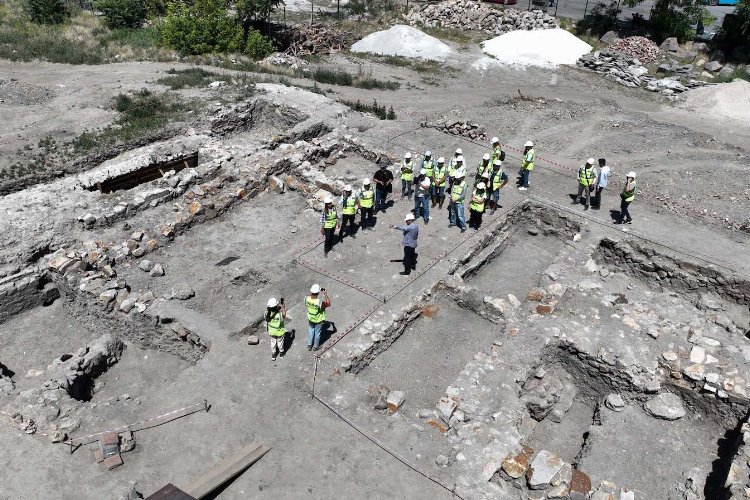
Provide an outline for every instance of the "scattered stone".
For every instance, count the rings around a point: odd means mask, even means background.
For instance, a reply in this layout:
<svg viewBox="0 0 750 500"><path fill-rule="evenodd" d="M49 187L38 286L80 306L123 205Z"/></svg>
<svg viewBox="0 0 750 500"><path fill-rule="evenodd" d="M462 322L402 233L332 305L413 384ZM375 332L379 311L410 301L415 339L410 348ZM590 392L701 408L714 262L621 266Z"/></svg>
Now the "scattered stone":
<svg viewBox="0 0 750 500"><path fill-rule="evenodd" d="M719 71L722 67L723 66L720 62L713 60L715 61L710 61L703 67L707 70L713 72Z"/></svg>
<svg viewBox="0 0 750 500"><path fill-rule="evenodd" d="M696 364L705 362L705 348L698 346L693 346L690 353L690 362Z"/></svg>
<svg viewBox="0 0 750 500"><path fill-rule="evenodd" d="M622 412L625 406L625 402L621 395L612 393L608 395L605 400L605 406L611 410L616 412Z"/></svg>
<svg viewBox="0 0 750 500"><path fill-rule="evenodd" d="M525 474L529 467L530 463L529 464L530 459L533 454L533 449L525 446L520 453L510 458L510 456L503 461L501 465L502 470L511 478L515 479L519 478Z"/></svg>
<svg viewBox="0 0 750 500"><path fill-rule="evenodd" d="M392 413L396 412L400 407L403 403L405 399L405 393L402 391L390 391L386 399L387 409Z"/></svg>
<svg viewBox="0 0 750 500"><path fill-rule="evenodd" d="M589 494L592 488L591 480L587 474L577 469L573 469L569 496L570 494L570 500L585 500L589 498Z"/></svg>
<svg viewBox="0 0 750 500"><path fill-rule="evenodd" d="M444 422L448 423L455 410L457 406L456 401L449 397L443 395L437 404L437 408L439 416Z"/></svg>
<svg viewBox="0 0 750 500"><path fill-rule="evenodd" d="M247 344L250 345L258 345L260 342L260 340L258 336L256 335L249 335L247 339Z"/></svg>
<svg viewBox="0 0 750 500"><path fill-rule="evenodd" d="M678 356L675 352L671 351L666 351L662 353L662 357L667 361L672 362L677 361L678 357Z"/></svg>
<svg viewBox="0 0 750 500"><path fill-rule="evenodd" d="M705 366L698 364L694 364L688 366L683 369L683 374L689 379L695 381L703 381L705 374Z"/></svg>
<svg viewBox="0 0 750 500"><path fill-rule="evenodd" d="M120 304L119 309L124 312L127 313L134 307L138 299L134 298L127 298Z"/></svg>
<svg viewBox="0 0 750 500"><path fill-rule="evenodd" d="M532 462L527 475L527 479L529 487L534 490L549 488L551 482L554 477L562 468L564 463L560 457L547 450L541 450L536 456Z"/></svg>
<svg viewBox="0 0 750 500"><path fill-rule="evenodd" d="M449 458L446 456L441 454L437 456L435 462L438 466L442 467L446 467L449 463Z"/></svg>
<svg viewBox="0 0 750 500"><path fill-rule="evenodd" d="M644 406L647 412L654 417L666 420L676 420L681 418L687 414L680 397L672 393L662 393L647 401Z"/></svg>
<svg viewBox="0 0 750 500"><path fill-rule="evenodd" d="M189 299L195 295L195 293L188 285L182 285L177 287L173 287L171 291L170 299L185 300Z"/></svg>
<svg viewBox="0 0 750 500"><path fill-rule="evenodd" d="M154 265L150 260L144 259L139 262L139 267L142 271L146 272L150 272L153 269Z"/></svg>
<svg viewBox="0 0 750 500"><path fill-rule="evenodd" d="M546 297L546 293L543 289L539 288L532 288L528 293L526 298L530 301L540 302Z"/></svg>
<svg viewBox="0 0 750 500"><path fill-rule="evenodd" d="M549 303L537 304L536 310L537 314L543 315L547 315L552 313L555 309L557 301L550 301Z"/></svg>
<svg viewBox="0 0 750 500"><path fill-rule="evenodd" d="M165 273L163 267L159 264L155 264L149 273L151 277L157 277L164 276Z"/></svg>

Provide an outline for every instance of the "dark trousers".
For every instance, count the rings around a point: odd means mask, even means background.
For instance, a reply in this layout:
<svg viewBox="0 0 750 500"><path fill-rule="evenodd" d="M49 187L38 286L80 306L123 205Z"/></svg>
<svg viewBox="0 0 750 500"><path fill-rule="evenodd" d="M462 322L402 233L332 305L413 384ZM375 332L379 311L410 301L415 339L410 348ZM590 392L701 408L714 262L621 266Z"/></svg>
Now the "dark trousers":
<svg viewBox="0 0 750 500"><path fill-rule="evenodd" d="M631 202L623 200L621 201L620 214L620 221L622 222L626 222L632 220L631 216L628 209Z"/></svg>
<svg viewBox="0 0 750 500"><path fill-rule="evenodd" d="M361 218L361 222L360 224L363 229L366 227L370 226L370 227L374 226L373 211L375 210L372 208L360 208Z"/></svg>
<svg viewBox="0 0 750 500"><path fill-rule="evenodd" d="M348 234L354 234L355 230L355 214L343 214L342 217L341 230L340 228L339 238L343 239L346 228L348 223L349 227Z"/></svg>
<svg viewBox="0 0 750 500"><path fill-rule="evenodd" d="M386 202L388 195L388 191L386 187L376 186L375 208L378 210L382 209L384 212L386 208Z"/></svg>
<svg viewBox="0 0 750 500"><path fill-rule="evenodd" d="M410 274L411 270L416 269L416 248L407 246L404 246L404 257L403 261L404 265L404 270L405 274Z"/></svg>
<svg viewBox="0 0 750 500"><path fill-rule="evenodd" d="M592 200L592 208L596 208L597 209L601 208L601 195L604 188L603 187L599 187L597 186L594 197Z"/></svg>
<svg viewBox="0 0 750 500"><path fill-rule="evenodd" d="M470 228L479 229L481 225L482 221L483 212L477 211L470 209L470 216L468 225Z"/></svg>
<svg viewBox="0 0 750 500"><path fill-rule="evenodd" d="M334 240L335 231L335 227L331 228L325 228L324 231L325 240L324 245L324 251L326 254L332 249Z"/></svg>

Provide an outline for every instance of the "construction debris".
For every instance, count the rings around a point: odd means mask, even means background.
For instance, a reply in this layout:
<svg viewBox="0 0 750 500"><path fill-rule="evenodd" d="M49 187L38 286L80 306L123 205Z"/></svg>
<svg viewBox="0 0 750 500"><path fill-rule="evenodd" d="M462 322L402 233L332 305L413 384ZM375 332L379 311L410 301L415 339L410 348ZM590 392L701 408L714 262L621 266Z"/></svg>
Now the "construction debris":
<svg viewBox="0 0 750 500"><path fill-rule="evenodd" d="M610 47L613 50L618 51L627 56L637 59L642 64L650 64L656 61L662 57L662 53L658 46L652 41L644 37L638 36L633 36L619 40Z"/></svg>
<svg viewBox="0 0 750 500"><path fill-rule="evenodd" d="M299 56L317 54L331 54L346 50L356 41L360 38L358 35L350 31L341 30L322 23L312 24L297 24L290 28L290 33L292 41L284 53L288 55Z"/></svg>
<svg viewBox="0 0 750 500"><path fill-rule="evenodd" d="M470 0L449 0L435 4L426 4L411 11L407 17L408 22L413 26L452 28L464 30L481 31L491 35L497 35L516 30L530 30L558 28L556 19L540 10L519 10L510 8L499 10L478 2Z"/></svg>

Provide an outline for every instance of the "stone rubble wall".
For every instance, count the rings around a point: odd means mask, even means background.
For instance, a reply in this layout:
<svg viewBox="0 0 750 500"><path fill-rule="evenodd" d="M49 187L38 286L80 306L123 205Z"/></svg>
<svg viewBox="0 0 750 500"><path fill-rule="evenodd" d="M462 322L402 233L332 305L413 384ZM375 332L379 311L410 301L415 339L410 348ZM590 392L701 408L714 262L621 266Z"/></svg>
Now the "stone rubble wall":
<svg viewBox="0 0 750 500"><path fill-rule="evenodd" d="M616 241L605 237L601 242L594 256L597 262L613 271L622 271L652 283L681 293L698 294L702 292L713 293L731 302L743 305L750 305L750 281L740 276L727 271L720 270L710 265L681 259L660 253L654 249L634 240L624 240Z"/></svg>
<svg viewBox="0 0 750 500"><path fill-rule="evenodd" d="M36 268L30 268L8 277L0 279L0 325L10 318L24 311L51 301L52 296L42 293L48 280L47 276L45 272Z"/></svg>

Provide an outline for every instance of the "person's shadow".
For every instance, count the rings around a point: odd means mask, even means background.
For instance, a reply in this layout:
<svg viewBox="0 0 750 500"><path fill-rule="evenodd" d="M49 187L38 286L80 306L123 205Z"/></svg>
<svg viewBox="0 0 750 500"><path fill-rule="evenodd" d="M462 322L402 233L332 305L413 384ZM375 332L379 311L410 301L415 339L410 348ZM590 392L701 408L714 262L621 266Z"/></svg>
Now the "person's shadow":
<svg viewBox="0 0 750 500"><path fill-rule="evenodd" d="M286 333L286 334L284 338L284 351L287 352L289 351L293 344L295 339L296 330L294 329L293 329Z"/></svg>
<svg viewBox="0 0 750 500"><path fill-rule="evenodd" d="M322 326L322 330L320 336L320 341L319 345L321 346L330 338L337 333L337 329L335 323L326 320Z"/></svg>

